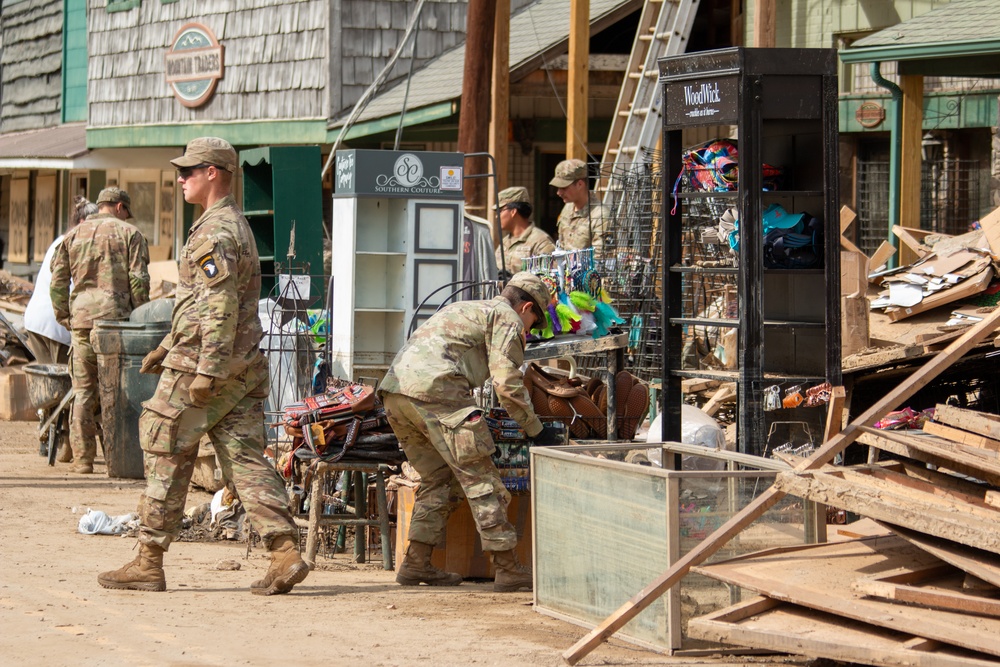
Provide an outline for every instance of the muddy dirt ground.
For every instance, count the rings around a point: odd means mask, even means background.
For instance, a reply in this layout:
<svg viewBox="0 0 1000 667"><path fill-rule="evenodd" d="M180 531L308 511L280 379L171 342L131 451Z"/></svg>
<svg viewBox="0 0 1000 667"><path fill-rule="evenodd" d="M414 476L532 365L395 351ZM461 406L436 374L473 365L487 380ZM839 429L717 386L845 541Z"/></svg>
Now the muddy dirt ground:
<svg viewBox="0 0 1000 667"><path fill-rule="evenodd" d="M248 556L245 544L230 542L175 542L165 558L168 590L162 594L104 590L95 581L99 572L116 568L134 557L135 538L83 535L76 531L80 516L90 507L114 516L133 511L142 489L140 481L109 479L100 458L94 475L73 475L63 463L50 468L39 454L35 423L0 421L0 665L168 665L172 666L292 664L301 667L316 665L561 665L560 654L585 633L579 628L534 612L530 593L494 594L489 583L467 583L455 588L401 588L379 564L352 564L350 554L319 560L318 568L288 596L260 597L249 594L248 585L264 573L269 562L265 552L257 548ZM613 640L591 653L581 665L690 665L805 664L800 658L666 657ZM217 571L216 563L232 559L242 564L238 571ZM189 505L208 502L210 495L200 491L189 496Z"/></svg>

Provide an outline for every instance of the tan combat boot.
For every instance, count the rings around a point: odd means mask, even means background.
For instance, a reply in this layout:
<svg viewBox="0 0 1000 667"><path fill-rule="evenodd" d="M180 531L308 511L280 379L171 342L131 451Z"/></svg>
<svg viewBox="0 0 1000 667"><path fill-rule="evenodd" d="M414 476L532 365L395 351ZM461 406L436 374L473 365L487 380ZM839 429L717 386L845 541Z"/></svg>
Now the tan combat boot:
<svg viewBox="0 0 1000 667"><path fill-rule="evenodd" d="M433 545L410 541L403 560L396 576L397 583L406 586L414 586L423 583L432 586L455 586L461 584L463 579L459 574L443 571L433 566L430 561L433 549Z"/></svg>
<svg viewBox="0 0 1000 667"><path fill-rule="evenodd" d="M118 570L103 573L98 576L99 584L105 588L114 589L149 591L157 592L166 590L165 577L162 564L164 549L156 544L140 544L139 553L135 559Z"/></svg>
<svg viewBox="0 0 1000 667"><path fill-rule="evenodd" d="M514 550L489 552L495 569L494 592L515 592L522 589L532 590L533 582L531 569L519 563Z"/></svg>
<svg viewBox="0 0 1000 667"><path fill-rule="evenodd" d="M310 568L300 557L297 541L291 536L284 535L274 538L270 547L271 563L265 577L251 584L251 593L258 595L268 595L284 594L290 592L294 586L304 580L308 574Z"/></svg>
<svg viewBox="0 0 1000 667"><path fill-rule="evenodd" d="M77 461L76 465L72 466L70 469L71 472L79 474L91 474L94 472L93 461L86 459L81 456Z"/></svg>

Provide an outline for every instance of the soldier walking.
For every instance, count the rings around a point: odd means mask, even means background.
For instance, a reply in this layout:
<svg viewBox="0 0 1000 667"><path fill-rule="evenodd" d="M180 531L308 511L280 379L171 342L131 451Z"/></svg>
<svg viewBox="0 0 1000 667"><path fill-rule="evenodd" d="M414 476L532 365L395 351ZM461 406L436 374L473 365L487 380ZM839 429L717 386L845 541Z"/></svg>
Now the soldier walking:
<svg viewBox="0 0 1000 667"><path fill-rule="evenodd" d="M146 240L137 228L125 221L132 217L128 192L116 187L108 187L101 191L97 200L98 212L72 228L56 248L51 261L50 295L57 322L71 331L71 344L69 364L74 396L70 419L69 443L71 451L62 457L67 460L75 456L76 464L71 471L83 474L94 473L97 427L95 416L100 402L98 386L99 362L92 343L93 326L97 320L126 320L133 310L149 300L148 249Z"/></svg>
<svg viewBox="0 0 1000 667"><path fill-rule="evenodd" d="M232 195L232 180L238 164L236 151L226 140L205 136L188 142L183 156L173 160L186 202L203 206L205 212L192 227L179 259L179 278L170 334L143 360L142 373L162 373L155 394L146 404L139 420L140 444L144 451L147 486L140 502L139 556L118 570L100 574L98 580L104 588L161 591L166 589L162 555L177 537L201 436L208 433L224 476L236 489L248 515L272 556L266 576L250 585L253 595L284 594L306 578L309 569L298 553L298 535L282 480L264 456L264 400L269 391L268 362L258 347L263 334L257 311L261 285L260 262L252 231Z"/></svg>

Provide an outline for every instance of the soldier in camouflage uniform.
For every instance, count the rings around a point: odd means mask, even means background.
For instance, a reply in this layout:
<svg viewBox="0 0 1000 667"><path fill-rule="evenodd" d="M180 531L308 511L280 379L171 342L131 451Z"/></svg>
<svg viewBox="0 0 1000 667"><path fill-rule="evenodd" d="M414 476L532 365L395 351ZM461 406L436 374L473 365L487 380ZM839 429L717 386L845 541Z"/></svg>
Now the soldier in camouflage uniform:
<svg viewBox="0 0 1000 667"><path fill-rule="evenodd" d="M600 200L596 193L589 192L588 177L586 162L576 159L561 161L555 169L555 176L549 183L557 188L557 194L565 203L558 219L557 227L558 243L559 247L566 250L575 250L593 247L595 259L604 259L611 249L605 249L605 243L609 241L610 227L612 220L611 212Z"/></svg>
<svg viewBox="0 0 1000 667"><path fill-rule="evenodd" d="M271 552L271 564L264 578L251 584L251 593L262 595L287 593L307 576L309 568L298 555L298 536L282 480L264 456L264 424L263 401L269 390L268 362L258 348L263 333L257 312L261 284L260 263L254 237L231 192L238 157L230 144L222 139L207 137L190 141L183 156L173 160L187 202L201 205L205 212L192 227L179 260L179 277L171 329L158 348L144 358L141 372L162 373L154 396L146 402L139 420L140 444L144 451L147 485L139 506L140 519L139 556L121 569L99 575L99 583L106 588L161 591L166 588L162 556L178 533L201 436L208 433L225 479L234 486L257 532Z"/></svg>
<svg viewBox="0 0 1000 667"><path fill-rule="evenodd" d="M464 495L468 500L485 552L489 552L496 571L494 590L505 593L532 586L531 571L518 563L515 552L517 533L506 517L510 497L491 458L495 447L483 416L483 410L476 406L470 393L490 379L500 403L537 444L552 445L561 441L559 431L542 424L533 410L520 369L524 359L524 332L540 319L551 298L547 286L534 275L524 272L514 275L499 297L488 301L464 301L446 306L415 331L395 358L379 389L390 424L410 462L421 477L408 533L409 545L396 577L401 585L458 585L463 581L459 574L440 571L430 563L433 547L441 543L448 518Z"/></svg>
<svg viewBox="0 0 1000 667"><path fill-rule="evenodd" d="M498 195L497 213L500 218L501 229L504 234L501 248L497 248L496 253L497 267L501 266L501 259L505 262L504 266L510 274L519 272L522 267L522 260L535 255L550 254L555 248L555 244L549 235L535 226L530 220L532 209L527 189L519 185L501 191Z"/></svg>
<svg viewBox="0 0 1000 667"><path fill-rule="evenodd" d="M93 348L92 337L94 323L99 320L126 320L135 308L149 301L148 249L146 241L138 229L124 220L131 218L129 194L115 186L101 191L97 200L98 212L77 225L67 233L51 259L50 295L57 322L71 331L70 370L74 394L74 403L71 411L69 445L72 452L62 458L76 457L76 464L71 471L83 474L93 473L97 430L95 415L99 407L98 358Z"/></svg>

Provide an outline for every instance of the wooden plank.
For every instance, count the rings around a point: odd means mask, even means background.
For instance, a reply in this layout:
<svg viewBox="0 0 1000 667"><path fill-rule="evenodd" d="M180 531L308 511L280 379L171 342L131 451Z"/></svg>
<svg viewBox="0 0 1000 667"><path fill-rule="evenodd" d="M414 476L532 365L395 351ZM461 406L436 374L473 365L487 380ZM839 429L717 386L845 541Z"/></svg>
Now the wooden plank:
<svg viewBox="0 0 1000 667"><path fill-rule="evenodd" d="M996 662L988 656L924 638L903 635L866 623L846 623L835 615L763 597L757 597L689 621L688 633L692 638L802 655L815 659L827 659L845 663L895 667L995 667Z"/></svg>
<svg viewBox="0 0 1000 667"><path fill-rule="evenodd" d="M956 591L884 580L880 577L859 579L853 583L852 587L856 592L872 597L934 609L940 609L1000 618L1000 601Z"/></svg>
<svg viewBox="0 0 1000 667"><path fill-rule="evenodd" d="M916 254L918 258L926 256L929 252L928 248L922 244L918 238L920 230L908 228L898 225L893 225L892 232L904 245Z"/></svg>
<svg viewBox="0 0 1000 667"><path fill-rule="evenodd" d="M840 233L844 234L850 226L857 218L856 212L848 205L843 205L840 210L839 217L840 215Z"/></svg>
<svg viewBox="0 0 1000 667"><path fill-rule="evenodd" d="M845 236L841 235L840 238L840 243L841 247L850 252L864 256L863 251Z"/></svg>
<svg viewBox="0 0 1000 667"><path fill-rule="evenodd" d="M990 438L932 421L929 421L924 424L923 430L927 433L945 438L954 442L995 452L1000 451L1000 441L994 440Z"/></svg>
<svg viewBox="0 0 1000 667"><path fill-rule="evenodd" d="M995 529L1000 520L1000 512L993 508L963 503L953 498L925 492L861 474L842 473L834 474L815 470L780 472L772 486L783 492L857 513L877 520L884 521L996 553L1000 553L1000 533ZM961 515L961 522L955 519Z"/></svg>
<svg viewBox="0 0 1000 667"><path fill-rule="evenodd" d="M851 588L859 573L871 576L920 570L938 564L939 560L898 537L893 536L819 545L775 557L772 553L762 552L699 567L694 571L726 583L749 589L766 596L896 631L959 646L1000 657L1000 619L978 617L952 611L930 610L871 599L855 597Z"/></svg>
<svg viewBox="0 0 1000 667"><path fill-rule="evenodd" d="M681 387L683 394L689 394L694 393L708 389L719 387L720 381L716 380L703 379L699 378L690 378L682 380Z"/></svg>
<svg viewBox="0 0 1000 667"><path fill-rule="evenodd" d="M719 388L705 405L700 409L707 415L712 416L718 411L723 403L732 402L736 395L736 387L735 383L724 383Z"/></svg>
<svg viewBox="0 0 1000 667"><path fill-rule="evenodd" d="M574 665L651 604L661 595L678 583L691 568L707 559L732 538L783 498L785 493L771 486L648 585L630 599L562 654L562 658L567 664ZM797 469L806 470L819 467L830 462L863 433L862 427L869 427L910 398L982 340L1000 323L1000 308L973 327L855 419L843 431L826 442Z"/></svg>
<svg viewBox="0 0 1000 667"><path fill-rule="evenodd" d="M984 436L991 439L1000 439L1000 416L944 404L938 404L935 409L934 421Z"/></svg>
<svg viewBox="0 0 1000 667"><path fill-rule="evenodd" d="M896 248L887 242L883 241L870 258L869 265L872 270L877 270L888 263L889 259L896 253Z"/></svg>
<svg viewBox="0 0 1000 667"><path fill-rule="evenodd" d="M995 554L915 531L889 523L881 522L884 526L912 544L943 561L952 565L967 573L995 586L1000 586L1000 563Z"/></svg>
<svg viewBox="0 0 1000 667"><path fill-rule="evenodd" d="M973 277L969 278L954 286L926 297L919 303L909 307L901 307L886 314L890 320L894 322L932 309L955 301L980 294L988 286L994 275L993 266L989 266Z"/></svg>
<svg viewBox="0 0 1000 667"><path fill-rule="evenodd" d="M1000 485L1000 461L981 456L970 455L970 451L975 452L953 442L934 436L910 436L897 432L866 429L862 437L858 439L865 444L898 455L918 460L965 475Z"/></svg>

